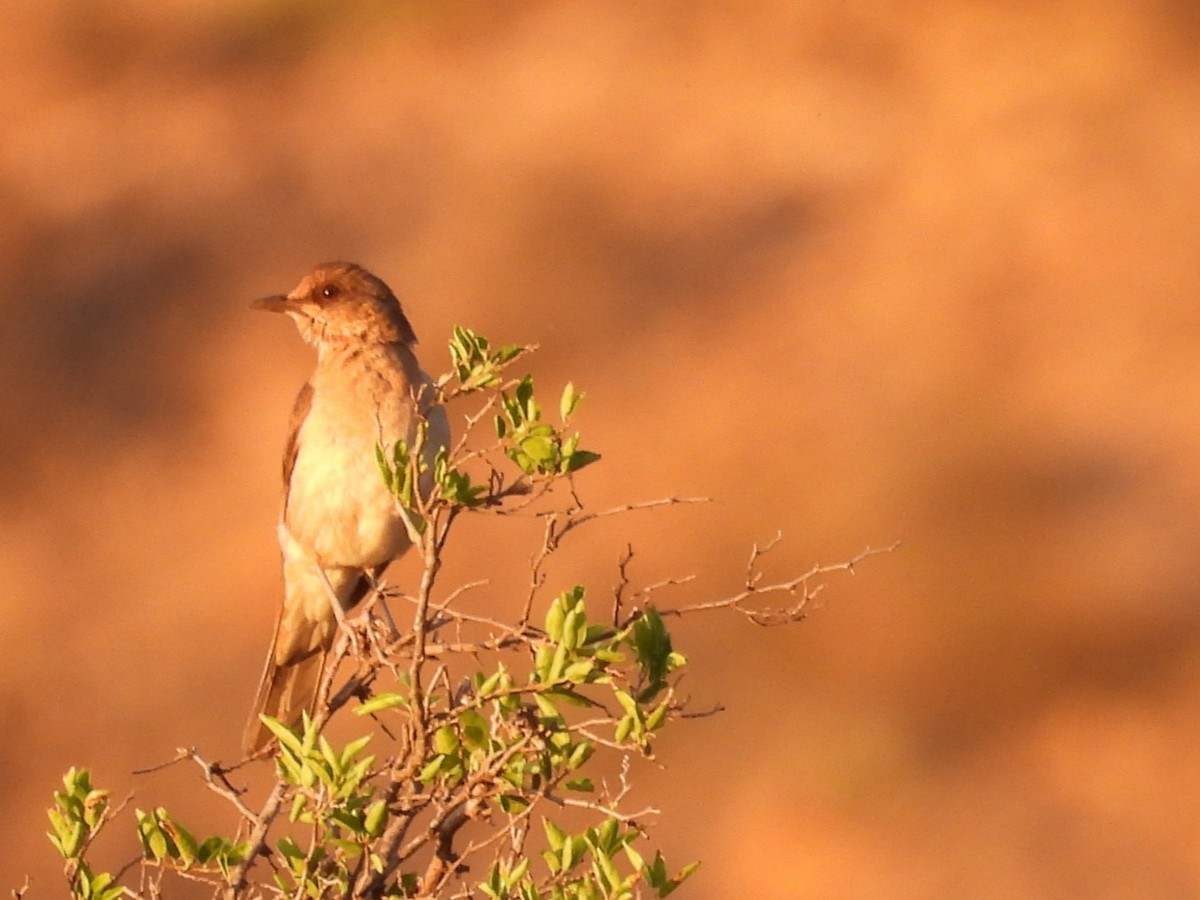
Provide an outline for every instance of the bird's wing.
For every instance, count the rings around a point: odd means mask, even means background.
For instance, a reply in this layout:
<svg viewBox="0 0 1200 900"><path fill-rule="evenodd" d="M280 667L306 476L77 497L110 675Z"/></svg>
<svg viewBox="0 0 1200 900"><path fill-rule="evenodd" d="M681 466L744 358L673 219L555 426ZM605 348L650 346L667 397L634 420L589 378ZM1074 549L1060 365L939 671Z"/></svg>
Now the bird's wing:
<svg viewBox="0 0 1200 900"><path fill-rule="evenodd" d="M284 487L283 504L283 509L287 508L288 497L290 490L291 478L299 450L299 432L311 408L313 399L313 390L311 382L306 382L299 391L293 406L288 428L288 435L285 446L282 465L282 474Z"/></svg>

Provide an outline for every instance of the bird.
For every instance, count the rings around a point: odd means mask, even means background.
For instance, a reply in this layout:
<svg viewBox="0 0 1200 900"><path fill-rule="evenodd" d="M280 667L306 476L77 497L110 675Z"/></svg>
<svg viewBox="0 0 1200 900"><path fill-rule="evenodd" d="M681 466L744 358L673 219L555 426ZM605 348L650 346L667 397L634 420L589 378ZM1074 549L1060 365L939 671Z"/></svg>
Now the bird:
<svg viewBox="0 0 1200 900"><path fill-rule="evenodd" d="M420 367L414 351L416 336L395 294L385 282L354 262L318 264L289 294L264 297L251 303L252 308L286 314L294 321L303 340L316 349L316 367L299 392L292 411L283 459L283 498L277 534L282 556L284 596L242 745L249 756L266 746L274 736L258 717L263 713L295 728L306 711L312 713L328 654L344 614L362 601L387 565L407 552L410 539L396 501L377 466L376 451L381 445L388 453L399 439L412 446L420 421L428 423L422 451L427 467L422 488L427 493L435 456L451 440L447 414L437 400L434 382Z"/></svg>

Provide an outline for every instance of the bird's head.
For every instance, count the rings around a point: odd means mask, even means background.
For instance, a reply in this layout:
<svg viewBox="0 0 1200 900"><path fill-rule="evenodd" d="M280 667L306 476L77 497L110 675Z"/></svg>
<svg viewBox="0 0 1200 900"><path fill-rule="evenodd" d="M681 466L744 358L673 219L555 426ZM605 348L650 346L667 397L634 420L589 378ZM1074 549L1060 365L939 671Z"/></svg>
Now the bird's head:
<svg viewBox="0 0 1200 900"><path fill-rule="evenodd" d="M415 344L416 337L395 295L383 281L357 264L345 262L318 264L289 294L265 297L251 303L253 308L286 313L294 320L305 341L316 346L344 342L392 343Z"/></svg>

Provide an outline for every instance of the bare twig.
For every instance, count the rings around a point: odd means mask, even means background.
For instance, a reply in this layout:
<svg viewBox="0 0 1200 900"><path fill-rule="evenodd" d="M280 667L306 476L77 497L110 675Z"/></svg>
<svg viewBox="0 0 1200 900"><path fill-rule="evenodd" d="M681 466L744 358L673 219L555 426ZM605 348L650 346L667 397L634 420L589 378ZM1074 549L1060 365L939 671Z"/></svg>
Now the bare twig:
<svg viewBox="0 0 1200 900"><path fill-rule="evenodd" d="M271 825L280 812L281 806L290 789L286 781L281 779L277 782L256 818L257 823L248 839L249 847L245 856L232 872L227 897L231 900L237 898L246 885L247 874L259 854L269 853L266 848L267 836Z"/></svg>
<svg viewBox="0 0 1200 900"><path fill-rule="evenodd" d="M239 790L232 785L226 776L226 770L220 766L209 763L201 757L195 748L180 748L177 752L194 761L202 770L206 782L211 789L234 805L245 819L253 825L257 826L260 822L258 814L253 811L240 799L245 790Z"/></svg>
<svg viewBox="0 0 1200 900"><path fill-rule="evenodd" d="M806 616L808 604L824 589L824 584L811 585L815 578L835 572L854 573L856 565L868 557L894 551L899 545L899 541L882 548L868 548L849 560L827 565L816 564L801 576L762 586L762 574L757 568L758 560L777 545L780 535L763 546L754 545L746 571L745 588L737 593L720 599L680 607L659 609L660 615L676 617L696 612L730 608L740 613L756 624L767 626L800 621ZM798 598L786 607L764 610L747 608L744 604L751 599L785 592Z"/></svg>
<svg viewBox="0 0 1200 900"><path fill-rule="evenodd" d="M711 502L711 498L703 497L677 497L674 496L647 501L634 502L591 513L586 513L570 516L558 533L559 540L569 532L582 525L595 520L625 514L630 512L674 505L707 503Z"/></svg>

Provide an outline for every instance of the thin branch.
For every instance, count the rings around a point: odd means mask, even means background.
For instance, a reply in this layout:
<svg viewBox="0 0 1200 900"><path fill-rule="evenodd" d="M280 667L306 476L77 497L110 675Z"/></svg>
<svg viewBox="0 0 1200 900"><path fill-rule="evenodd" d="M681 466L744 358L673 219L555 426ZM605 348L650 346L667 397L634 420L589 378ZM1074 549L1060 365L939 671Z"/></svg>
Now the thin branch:
<svg viewBox="0 0 1200 900"><path fill-rule="evenodd" d="M535 597L545 581L543 570L544 563L557 546L557 538L556 531L558 520L556 515L547 515L542 543L530 562L530 579L522 612L519 622L523 626L529 622Z"/></svg>
<svg viewBox="0 0 1200 900"><path fill-rule="evenodd" d="M707 503L711 502L711 498L703 497L677 497L673 496L647 501L643 501L630 503L595 512L569 516L558 534L559 540L569 532L582 525L595 520L642 510L674 505Z"/></svg>
<svg viewBox="0 0 1200 900"><path fill-rule="evenodd" d="M628 572L628 568L635 554L633 545L629 543L618 560L618 580L613 589L613 602L612 623L615 629L620 623L625 594L631 583Z"/></svg>
<svg viewBox="0 0 1200 900"><path fill-rule="evenodd" d="M124 863L113 876L113 883L119 883L129 870L145 861L145 859L141 852Z"/></svg>
<svg viewBox="0 0 1200 900"><path fill-rule="evenodd" d="M233 870L227 895L230 900L237 898L246 885L247 874L259 854L269 853L266 848L267 836L272 823L279 813L283 801L289 791L288 783L281 779L276 784L267 799L257 817L257 824L248 838L249 848L244 858Z"/></svg>
<svg viewBox="0 0 1200 900"><path fill-rule="evenodd" d="M710 707L701 710L689 711L681 708L675 713L679 718L686 719L694 719L710 717L724 712L726 708L723 704L718 703Z"/></svg>
<svg viewBox="0 0 1200 900"><path fill-rule="evenodd" d="M649 817L661 815L661 810L650 805L631 813L622 812L614 807L607 806L596 802L567 797L550 797L546 798L561 806L588 809L598 812L607 817L615 819L624 824L634 824Z"/></svg>
<svg viewBox="0 0 1200 900"><path fill-rule="evenodd" d="M667 588L688 584L696 580L696 575L689 575L687 576L668 578L641 588L633 595L635 599L648 599L654 592Z"/></svg>
<svg viewBox="0 0 1200 900"><path fill-rule="evenodd" d="M439 612L446 612L452 604L467 592L489 584L489 579L482 579L464 584L449 592L441 603L433 607Z"/></svg>
<svg viewBox="0 0 1200 900"><path fill-rule="evenodd" d="M742 591L724 598L685 606L658 610L660 615L677 617L696 612L723 609L734 609L756 624L768 626L800 621L806 616L807 607L824 589L824 584L809 586L816 577L837 572L853 573L858 563L871 556L891 552L899 546L899 541L882 548L868 548L849 560L827 565L816 564L806 572L798 577L766 585L761 584L762 576L756 567L759 559L777 545L779 535L763 546L754 545L746 571L745 587ZM779 593L798 595L797 600L786 607L766 610L751 609L743 605L750 599Z"/></svg>
<svg viewBox="0 0 1200 900"><path fill-rule="evenodd" d="M241 796L246 791L237 789L231 784L226 776L226 770L219 765L211 764L204 760L194 748L180 748L177 752L182 754L196 762L203 772L206 782L211 789L234 805L246 820L256 826L261 823L258 815L254 812L242 801Z"/></svg>

